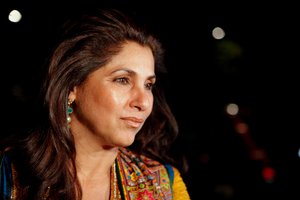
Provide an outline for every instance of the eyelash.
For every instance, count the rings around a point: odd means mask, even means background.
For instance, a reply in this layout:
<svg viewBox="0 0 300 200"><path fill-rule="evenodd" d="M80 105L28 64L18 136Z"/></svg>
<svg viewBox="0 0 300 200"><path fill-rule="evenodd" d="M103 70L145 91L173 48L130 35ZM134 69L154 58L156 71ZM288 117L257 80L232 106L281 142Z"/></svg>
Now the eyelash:
<svg viewBox="0 0 300 200"><path fill-rule="evenodd" d="M154 86L154 84L152 83L148 83L145 85L148 90L152 90Z"/></svg>
<svg viewBox="0 0 300 200"><path fill-rule="evenodd" d="M125 85L129 83L129 79L125 77L120 77L122 78L116 78L115 81L121 84Z"/></svg>
<svg viewBox="0 0 300 200"><path fill-rule="evenodd" d="M115 82L119 83L123 85L129 84L130 80L129 82L129 78L125 77L120 77L122 78L117 78L116 77ZM146 84L145 85L145 86L148 90L152 90L155 84L153 83L148 83Z"/></svg>

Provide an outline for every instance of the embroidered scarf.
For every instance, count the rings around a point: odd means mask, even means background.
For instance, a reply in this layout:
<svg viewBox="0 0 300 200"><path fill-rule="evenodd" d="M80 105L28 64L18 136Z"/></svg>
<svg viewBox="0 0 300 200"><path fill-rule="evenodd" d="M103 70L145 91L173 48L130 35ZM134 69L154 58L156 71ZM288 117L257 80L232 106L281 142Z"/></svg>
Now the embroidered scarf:
<svg viewBox="0 0 300 200"><path fill-rule="evenodd" d="M146 157L142 155L137 155L127 149L123 148L119 148L118 155L116 159L116 171L118 187L116 187L117 191L117 199L126 200L172 200L172 191L170 175L173 175L168 172L168 167L156 161ZM111 185L113 185L113 179L110 180L112 181Z"/></svg>

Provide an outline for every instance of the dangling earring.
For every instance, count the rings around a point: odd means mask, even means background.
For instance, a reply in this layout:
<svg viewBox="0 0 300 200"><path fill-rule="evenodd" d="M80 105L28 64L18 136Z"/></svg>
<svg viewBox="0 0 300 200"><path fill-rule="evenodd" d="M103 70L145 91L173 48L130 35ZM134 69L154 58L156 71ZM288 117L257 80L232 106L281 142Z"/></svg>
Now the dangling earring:
<svg viewBox="0 0 300 200"><path fill-rule="evenodd" d="M71 121L71 119L70 115L73 111L73 107L72 109L71 105L73 102L73 100L68 99L67 106L67 119L68 125Z"/></svg>

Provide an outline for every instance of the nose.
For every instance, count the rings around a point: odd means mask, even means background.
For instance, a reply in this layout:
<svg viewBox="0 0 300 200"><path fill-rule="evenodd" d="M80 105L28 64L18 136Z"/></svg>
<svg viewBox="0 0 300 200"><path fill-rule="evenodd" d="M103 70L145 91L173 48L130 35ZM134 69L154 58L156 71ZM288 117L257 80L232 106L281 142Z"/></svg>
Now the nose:
<svg viewBox="0 0 300 200"><path fill-rule="evenodd" d="M144 111L150 108L152 108L153 102L153 95L151 91L144 88L144 87L142 88L135 88L133 93L132 94L132 98L130 102L130 106L133 108L137 109L139 111Z"/></svg>

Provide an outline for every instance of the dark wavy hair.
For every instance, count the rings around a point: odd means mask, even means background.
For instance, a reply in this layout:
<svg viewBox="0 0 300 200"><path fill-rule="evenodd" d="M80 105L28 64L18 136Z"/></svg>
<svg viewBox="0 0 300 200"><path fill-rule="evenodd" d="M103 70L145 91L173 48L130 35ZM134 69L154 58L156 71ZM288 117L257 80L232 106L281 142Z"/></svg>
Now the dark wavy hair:
<svg viewBox="0 0 300 200"><path fill-rule="evenodd" d="M69 130L66 117L68 96L70 92L74 87L82 84L90 74L108 63L112 57L120 52L123 44L128 41L132 41L144 46L150 47L153 53L155 61L155 72L158 77L158 83L153 89L154 100L153 111L146 121L144 125L137 135L134 143L129 147L134 151L148 156L163 162L171 162L168 152L170 145L176 138L178 131L177 123L166 101L163 91L163 84L160 84L159 77L166 72L163 59L164 53L161 43L152 35L147 32L145 27L133 20L134 18L115 9L105 9L83 15L67 22L64 26L64 33L62 38L50 57L43 87L43 101L45 117L45 124L32 132L23 142L21 149L24 161L30 173L23 173L24 181L20 183L27 191L27 199L39 199L49 192L49 199L57 199L72 200L81 198L82 192L76 174L75 160L76 154L73 136ZM22 167L21 171L25 171L23 162ZM50 191L47 190L50 185L51 187ZM25 187L30 184L30 188Z"/></svg>

